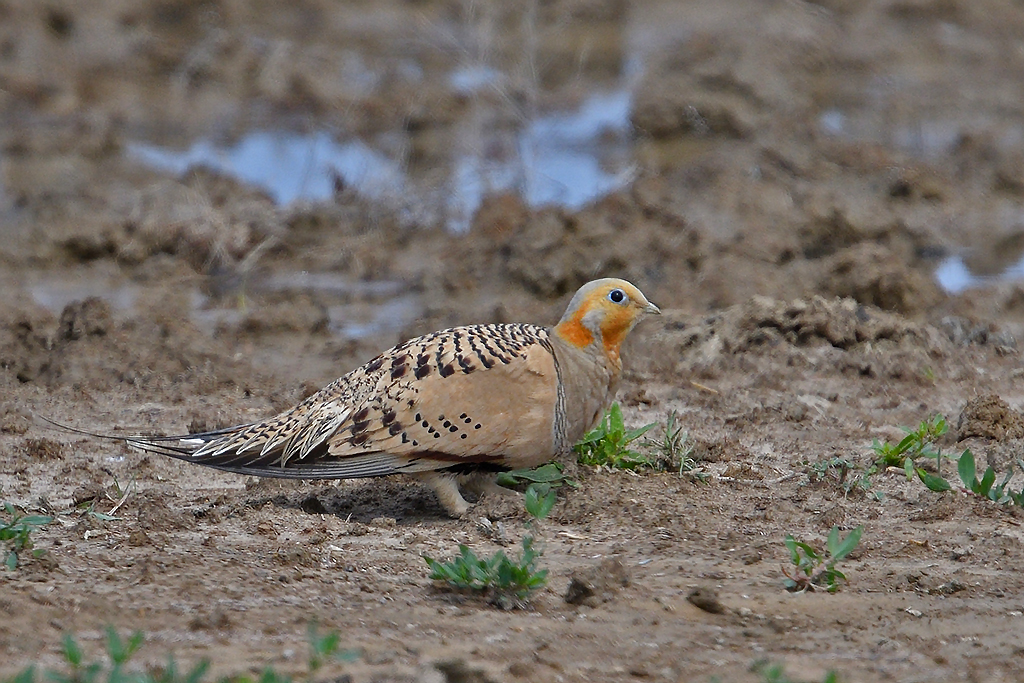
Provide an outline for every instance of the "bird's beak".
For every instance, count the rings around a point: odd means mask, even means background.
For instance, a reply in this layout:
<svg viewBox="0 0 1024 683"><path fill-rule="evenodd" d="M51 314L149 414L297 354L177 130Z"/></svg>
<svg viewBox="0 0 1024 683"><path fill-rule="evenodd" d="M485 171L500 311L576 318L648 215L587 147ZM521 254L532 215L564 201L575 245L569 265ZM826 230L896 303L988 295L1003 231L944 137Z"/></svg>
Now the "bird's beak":
<svg viewBox="0 0 1024 683"><path fill-rule="evenodd" d="M642 310L647 314L661 315L661 311L655 304L648 302L646 307Z"/></svg>

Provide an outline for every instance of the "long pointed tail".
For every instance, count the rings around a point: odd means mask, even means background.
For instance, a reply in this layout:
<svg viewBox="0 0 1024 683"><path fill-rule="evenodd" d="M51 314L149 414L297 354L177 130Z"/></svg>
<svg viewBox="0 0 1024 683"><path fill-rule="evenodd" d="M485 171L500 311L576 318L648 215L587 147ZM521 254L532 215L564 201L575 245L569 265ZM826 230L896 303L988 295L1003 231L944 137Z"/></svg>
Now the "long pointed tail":
<svg viewBox="0 0 1024 683"><path fill-rule="evenodd" d="M53 427L63 431L106 440L120 441L140 450L163 455L183 460L189 460L194 453L204 445L220 437L242 429L249 425L241 425L204 432L182 435L157 435L153 436L137 435L122 436L88 431L58 422L41 414L33 413L34 417Z"/></svg>

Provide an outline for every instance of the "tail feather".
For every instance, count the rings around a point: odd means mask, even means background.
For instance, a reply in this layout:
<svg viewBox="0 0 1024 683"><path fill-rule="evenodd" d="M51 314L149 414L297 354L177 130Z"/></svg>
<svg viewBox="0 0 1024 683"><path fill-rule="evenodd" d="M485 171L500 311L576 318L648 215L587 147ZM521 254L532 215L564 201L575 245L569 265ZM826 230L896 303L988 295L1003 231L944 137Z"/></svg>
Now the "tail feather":
<svg viewBox="0 0 1024 683"><path fill-rule="evenodd" d="M140 450L224 471L253 476L298 479L344 479L382 476L399 472L412 472L435 468L420 462L411 462L392 454L376 451L336 459L328 456L326 440L336 429L343 415L295 433L285 440L273 439L278 442L271 450L257 453L254 448L246 452L246 445L266 437L261 422L184 435L124 436L94 432L67 425L37 414L39 419L61 430L90 437L123 442ZM253 436L243 434L252 429ZM294 458L296 451L302 456Z"/></svg>
<svg viewBox="0 0 1024 683"><path fill-rule="evenodd" d="M125 436L89 431L61 423L38 413L34 413L35 417L44 422L63 431L101 439L122 442L143 451L155 453L180 459L191 460L194 453L204 445L245 428L250 425L240 425L203 432L179 435L131 435Z"/></svg>
<svg viewBox="0 0 1024 683"><path fill-rule="evenodd" d="M154 443L180 441L192 439L201 440L204 444L217 439L227 434L233 433L250 426L246 424L222 428L215 430L179 435L132 435L126 436L101 433L85 430L61 423L38 413L33 413L34 417L52 426L64 431L101 439L125 442L137 440Z"/></svg>

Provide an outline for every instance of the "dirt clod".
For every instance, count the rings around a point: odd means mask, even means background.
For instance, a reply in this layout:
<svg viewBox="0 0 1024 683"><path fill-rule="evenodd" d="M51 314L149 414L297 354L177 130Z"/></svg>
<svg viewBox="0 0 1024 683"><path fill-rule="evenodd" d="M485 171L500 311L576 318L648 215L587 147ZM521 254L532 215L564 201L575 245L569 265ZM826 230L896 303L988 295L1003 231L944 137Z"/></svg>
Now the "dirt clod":
<svg viewBox="0 0 1024 683"><path fill-rule="evenodd" d="M613 557L604 559L600 564L575 572L571 577L564 599L568 604L595 606L611 599L620 588L629 585L629 575L627 569L620 559Z"/></svg>
<svg viewBox="0 0 1024 683"><path fill-rule="evenodd" d="M983 437L1000 441L1024 437L1024 416L1019 412L1012 409L1008 404L995 394L989 394L969 400L960 414L957 425L957 434L960 441L970 437Z"/></svg>
<svg viewBox="0 0 1024 683"><path fill-rule="evenodd" d="M58 459L62 457L64 452L64 448L62 444L51 439L45 438L27 438L24 443L24 451L30 458L42 460Z"/></svg>
<svg viewBox="0 0 1024 683"><path fill-rule="evenodd" d="M195 520L194 516L186 510L182 510L177 502L173 497L157 493L149 492L140 494L136 502L138 523L143 530L148 532L157 531L168 532L188 529L194 526Z"/></svg>
<svg viewBox="0 0 1024 683"><path fill-rule="evenodd" d="M56 338L60 342L74 341L91 336L103 336L109 333L112 325L112 318L109 305L104 301L95 297L90 297L86 299L68 304L61 313Z"/></svg>
<svg viewBox="0 0 1024 683"><path fill-rule="evenodd" d="M719 599L717 590L713 588L705 586L701 586L693 589L687 594L687 601L702 610L709 613L716 614L720 614L724 613L726 609L723 603Z"/></svg>
<svg viewBox="0 0 1024 683"><path fill-rule="evenodd" d="M496 679L482 666L471 664L461 659L449 659L433 663L433 668L442 674L444 683L497 683Z"/></svg>
<svg viewBox="0 0 1024 683"><path fill-rule="evenodd" d="M75 489L72 495L72 504L76 507L85 503L102 500L104 497L104 491L102 487L97 485L92 485L88 486L81 486Z"/></svg>

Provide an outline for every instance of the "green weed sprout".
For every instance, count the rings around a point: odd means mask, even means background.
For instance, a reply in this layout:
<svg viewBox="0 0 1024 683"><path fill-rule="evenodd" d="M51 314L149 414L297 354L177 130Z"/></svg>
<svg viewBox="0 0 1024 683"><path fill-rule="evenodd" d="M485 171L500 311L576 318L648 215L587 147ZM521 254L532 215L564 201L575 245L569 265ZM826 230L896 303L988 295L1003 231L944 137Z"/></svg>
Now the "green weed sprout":
<svg viewBox="0 0 1024 683"><path fill-rule="evenodd" d="M61 653L66 665L66 671L47 670L42 677L49 683L202 683L211 666L209 660L203 659L186 671L179 671L173 657L168 657L168 664L158 673L148 673L129 668L130 661L143 644L145 635L138 630L124 640L112 626L106 628L106 663L86 661L85 654L73 635L65 633L61 643ZM329 660L351 661L358 657L357 651L340 649L340 638L337 632L320 635L314 622L308 630L310 653L307 679L312 681L312 675ZM291 677L280 674L268 666L256 680L246 675L229 676L220 679L220 683L292 683ZM7 683L36 683L36 668L32 665L7 681Z"/></svg>
<svg viewBox="0 0 1024 683"><path fill-rule="evenodd" d="M566 477L563 473L562 463L552 462L533 469L520 469L499 473L496 480L499 485L507 487L512 487L523 484L545 484L553 488L558 488L565 484L574 488L578 487L578 483Z"/></svg>
<svg viewBox="0 0 1024 683"><path fill-rule="evenodd" d="M697 463L692 456L694 448L689 439L689 435L678 423L678 415L674 410L669 412L660 438L647 438L644 442L654 457L654 463L660 468L677 470L678 474L690 473L694 477L701 479L705 478L706 474L700 471Z"/></svg>
<svg viewBox="0 0 1024 683"><path fill-rule="evenodd" d="M459 555L446 563L424 555L423 557L431 571L430 578L436 581L442 581L453 587L483 593L491 593L492 601L501 606L507 607L515 605L511 599L526 600L533 591L546 585L548 570L537 568L537 561L541 554L534 546L534 538L528 534L522 541L522 551L517 559L511 559L501 550L489 558L479 558L472 549L463 544L459 544ZM556 500L556 489L548 482L538 482L530 485L524 495L524 502L527 512L536 519L543 519L549 514Z"/></svg>
<svg viewBox="0 0 1024 683"><path fill-rule="evenodd" d="M650 467L654 464L648 457L630 448L630 444L642 436L656 425L652 423L636 429L626 430L620 407L614 402L600 424L590 431L574 447L580 464L632 470Z"/></svg>
<svg viewBox="0 0 1024 683"><path fill-rule="evenodd" d="M765 660L760 660L751 665L751 671L759 674L761 683L799 683L786 674L783 665L777 663L773 664ZM838 674L834 671L828 671L822 681L822 683L839 683Z"/></svg>
<svg viewBox="0 0 1024 683"><path fill-rule="evenodd" d="M784 584L789 591L796 592L814 590L815 586L824 584L828 592L833 593L839 589L839 581L846 581L846 576L835 566L852 552L858 544L863 531L863 524L854 529L843 539L839 539L839 528L833 525L826 542L826 551L822 553L805 543L796 540L791 534L787 534L784 541L790 553L793 569L792 573L784 567L783 572L786 577Z"/></svg>
<svg viewBox="0 0 1024 683"><path fill-rule="evenodd" d="M950 484L939 474L933 474L916 465L915 458L926 457L935 459L937 471L941 472L941 463L943 456L942 452L933 448L933 444L948 431L948 425L943 415L936 415L932 419L922 421L916 429L905 429L908 435L897 444L874 442L872 448L876 454L876 465L881 468L892 467L903 467L908 479L913 479L916 475L930 490L938 492L950 490Z"/></svg>
<svg viewBox="0 0 1024 683"><path fill-rule="evenodd" d="M1013 504L1024 508L1024 487L1019 493L1007 488L1014 473L1012 468L1007 472L1001 482L995 485L996 473L993 467L989 466L979 480L976 474L976 463L972 452L968 449L963 452L958 461L958 474L965 488L976 495L1001 504ZM1024 472L1024 461L1017 459L1017 465Z"/></svg>
<svg viewBox="0 0 1024 683"><path fill-rule="evenodd" d="M929 473L916 465L915 460L919 456L935 458L937 470L941 467L941 460L946 456L932 447L934 441L946 433L948 425L940 414L930 420L922 421L916 429L907 431L907 436L897 444L881 444L876 440L872 447L877 456L875 467L897 466L904 469L909 480L917 476L931 491L942 492L951 490L950 483L940 474ZM996 483L997 473L990 465L978 479L975 457L968 448L957 457L957 471L964 488L969 492L997 503L1024 506L1024 489L1015 493L1009 486L1014 473L1012 468L1005 474L1000 482ZM1017 460L1017 465L1024 472L1024 460Z"/></svg>
<svg viewBox="0 0 1024 683"><path fill-rule="evenodd" d="M483 592L492 590L499 596L511 595L519 599L525 599L532 591L545 585L548 571L536 569L536 561L540 554L533 548L533 538L527 535L522 542L522 553L517 560L509 559L502 550L487 559L477 557L473 550L461 543L459 547L460 555L448 562L441 562L428 557L424 558L431 570L430 578L445 582L457 588Z"/></svg>
<svg viewBox="0 0 1024 683"><path fill-rule="evenodd" d="M3 566L10 572L17 568L20 552L31 550L33 557L39 557L46 552L42 550L33 550L33 545L30 534L39 528L53 521L53 517L33 515L21 515L11 503L4 503L4 509L9 519L0 519L0 540L4 554Z"/></svg>
<svg viewBox="0 0 1024 683"><path fill-rule="evenodd" d="M359 656L359 651L351 649L341 649L340 635L336 630L323 635L319 633L316 622L310 622L308 629L307 636L309 647L308 669L310 673L315 673L328 661L332 660L347 662L355 661Z"/></svg>
<svg viewBox="0 0 1024 683"><path fill-rule="evenodd" d="M884 494L880 491L872 490L871 476L877 472L877 464L872 464L867 468L863 468L844 457L833 457L806 464L809 483L818 483L826 481L832 473L838 485L842 487L845 495L849 496L851 492L858 490L878 501L884 500Z"/></svg>

